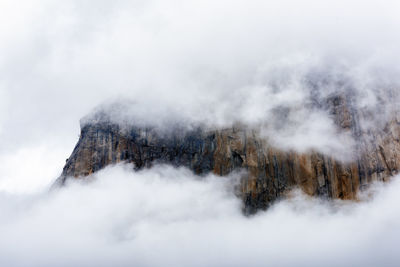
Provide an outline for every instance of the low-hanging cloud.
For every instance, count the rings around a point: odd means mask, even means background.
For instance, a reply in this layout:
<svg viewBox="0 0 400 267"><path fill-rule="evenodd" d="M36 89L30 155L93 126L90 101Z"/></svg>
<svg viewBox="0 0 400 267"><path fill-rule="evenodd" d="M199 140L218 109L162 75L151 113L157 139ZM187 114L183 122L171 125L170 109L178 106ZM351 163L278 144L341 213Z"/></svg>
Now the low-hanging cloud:
<svg viewBox="0 0 400 267"><path fill-rule="evenodd" d="M3 137L13 141L2 145L3 149L34 142L46 136L57 137L73 145L78 120L103 101L117 97L134 101L137 107L133 109L135 119L156 122L160 114L192 122L202 122L219 127L229 126L238 121L252 126L261 124L266 135L280 147L301 150L316 149L329 154L351 147L346 136L341 135L325 110L310 109L310 87L308 81L329 80L320 89L321 99L334 91L347 90L346 86L340 89L336 81L341 80L357 92L355 105L375 111L385 90L399 86L399 46L398 30L400 23L397 15L398 1L327 1L322 2L314 0L273 2L269 1L177 1L97 1L93 3L86 1L64 1L56 4L46 0L19 2L3 1L1 8L0 48L2 52L0 58L0 87L7 99L7 117L0 119ZM374 121L388 120L383 115L393 111L384 109ZM317 142L298 142L311 134ZM398 103L398 98L390 98L390 103ZM314 114L311 122L308 116Z"/></svg>
<svg viewBox="0 0 400 267"><path fill-rule="evenodd" d="M167 166L159 166L133 173L130 165L121 165L107 168L85 182L72 180L65 188L47 193L28 195L1 194L0 241L0 265L5 266L112 266L273 266L397 266L400 259L397 251L400 235L398 227L400 220L398 206L399 197L397 193L400 186L398 178L386 186L376 185L370 193L373 197L366 195L362 202L326 201L308 197L295 190L290 199L278 203L269 210L250 217L242 216L241 201L234 196L235 174L228 177L208 176L200 178L184 168L178 169Z"/></svg>
<svg viewBox="0 0 400 267"><path fill-rule="evenodd" d="M199 123L214 127L228 127L237 122L257 128L278 147L303 152L312 149L342 157L343 150L351 150L353 141L346 132L339 132L326 107L314 108L334 93L352 93L354 107L371 115L362 122L365 129L378 128L398 111L400 75L399 1L326 0L236 1L125 0L101 1L1 0L0 5L0 235L0 265L5 266L133 266L293 266L397 266L400 260L398 255L400 214L398 208L399 177L385 186L377 185L373 200L366 197L361 203L312 199L299 193L252 217L244 217L241 211L241 201L233 195L235 174L225 177L206 176L200 179L188 170L162 166L133 173L127 166L110 167L96 174L87 185L74 181L60 191L42 192L56 177L78 138L80 119L101 103L123 102L129 105L116 108L116 120L160 124L178 120L189 125Z"/></svg>

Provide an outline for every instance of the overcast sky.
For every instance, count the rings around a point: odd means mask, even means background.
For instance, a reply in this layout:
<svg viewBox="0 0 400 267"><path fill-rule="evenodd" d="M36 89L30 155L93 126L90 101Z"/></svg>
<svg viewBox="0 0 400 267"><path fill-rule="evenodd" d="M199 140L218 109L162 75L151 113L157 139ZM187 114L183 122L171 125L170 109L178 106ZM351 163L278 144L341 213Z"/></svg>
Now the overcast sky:
<svg viewBox="0 0 400 267"><path fill-rule="evenodd" d="M11 239L26 244L26 250L10 250L10 255L0 254L0 262L15 262L23 266L24 261L13 261L41 238L30 230L31 223L38 225L37 234L46 231L49 222L56 222L47 215L65 209L67 223L60 225L59 239L77 230L79 224L95 224L109 213L91 211L99 206L89 201L88 205L75 210L75 206L88 200L92 193L89 188L76 186L60 195L47 198L46 190L60 173L78 138L80 119L100 104L115 100L128 99L136 104L127 112L139 120L155 121L166 116L194 122L205 122L215 126L226 126L238 121L253 125L280 120L273 111L281 106L295 110L278 130L267 125L265 133L277 146L304 151L311 149L342 156L343 149L352 143L346 136L338 135L332 122L324 111L310 113L306 106L309 90L302 82L307 74L316 71L350 79L359 92L358 106L374 109L383 86L400 85L400 1L323 0L235 1L130 0L100 1L0 0L0 148L0 174L1 208L7 211L0 218L0 226L11 227L9 235L0 244L3 250ZM375 222L362 227L353 244L350 237L329 239L337 234L351 234L358 231L356 225L363 224L362 213L369 213L369 208L349 208L353 216L340 211L338 216L330 214L325 204L305 202L307 207L315 207L310 216L300 215L287 206L273 215L265 214L250 222L236 214L240 208L237 201L210 187L214 182L203 184L205 192L196 192L195 178L184 171L177 173L167 168L163 177L188 176L188 190L216 198L216 202L199 203L217 214L224 210L221 221L213 221L215 214L198 215L190 213L187 206L178 208L175 215L186 225L189 216L189 227L183 227L183 239L179 239L180 230L172 228L160 234L159 250L165 249L165 258L174 261L178 248L192 256L196 253L186 243L191 238L200 243L194 248L204 252L208 242L216 241L215 250L223 250L235 259L250 259L252 246L271 246L258 240L255 230L244 230L250 228L261 228L259 234L266 239L272 233L277 253L265 252L276 261L285 250L285 242L292 243L287 252L294 253L310 235L292 238L288 234L282 243L270 227L276 227L278 233L286 233L288 228L308 232L307 223L315 220L316 234L324 236L324 225L328 224L326 240L312 234L310 250L319 248L318 243L322 242L321 255L336 254L362 261L360 253L378 250L381 256L396 257L390 250L398 244L394 237L400 237L398 231L390 232L400 221L396 216L383 215L376 210L399 199L387 199L371 204L371 213L367 219ZM124 250L119 250L121 243L117 247L101 246L90 252L99 254L104 249L115 252L106 262L120 255L122 263L133 263L126 248L141 254L139 264L154 263L150 254L144 255L144 246L157 245L157 237L146 238L147 231L152 231L165 222L173 224L176 218L158 218L162 210L156 201L150 210L157 218L146 217L147 222L118 219L105 222L107 230L101 225L93 231L105 231L99 238L84 229L81 239L67 240L55 255L59 256L64 251L78 255L69 262L63 255L66 265L83 261L90 265L92 258L85 255L80 258L74 244L79 241L94 247L97 242L108 242L109 229L119 229L119 224L126 224L144 235L143 243L128 242ZM103 173L104 180L111 175L124 177L108 193L102 186L94 195L101 203L122 191L126 176L141 182L142 175L127 174L118 167L113 171ZM48 235L30 258L48 265L55 263L42 250L50 248L55 240ZM224 232L220 240L198 240L202 237L191 232L205 225L211 231L205 235L211 239L220 231ZM136 201L127 196L106 207L106 212L116 210L127 201ZM144 216L129 205L122 208L121 215ZM302 263L310 263L311 252L306 248L300 248ZM368 228L380 225L381 216L384 227L389 230L382 236ZM224 262L215 251L205 263L215 264ZM263 251L257 247L253 264L262 262ZM284 224L262 221L272 217L276 220L291 220ZM382 242L382 247L369 244L375 237ZM399 209L390 204L386 211L396 213ZM180 243L169 243L171 236L177 236ZM143 190L150 190L148 183L138 185ZM232 244L226 248L221 242L225 239ZM242 241L246 247L245 252L238 250ZM158 175L149 171L143 175L151 177ZM121 240L131 235L121 231ZM93 217L84 218L88 211L93 212ZM15 238L22 228L28 231ZM321 209L326 216L317 217ZM171 184L171 191L180 189ZM157 180L155 187L165 182ZM178 201L188 201L184 195ZM211 207L220 201L222 206ZM397 103L398 99L391 99L391 103ZM74 197L81 201L71 202ZM76 216L76 221L67 221ZM38 219L45 212L44 219ZM319 264L324 258L317 258ZM285 253L281 257L291 257Z"/></svg>
<svg viewBox="0 0 400 267"><path fill-rule="evenodd" d="M363 91L362 104L374 102L374 94L364 88L390 82L398 82L400 37L398 33L400 23L398 1L319 1L313 0L291 1L208 1L81 1L13 1L1 0L0 5L0 134L3 141L0 146L0 158L11 163L1 167L4 178L0 179L0 187L22 188L12 185L30 173L43 174L43 184L57 175L77 140L80 119L100 103L120 98L136 101L135 112L150 121L162 114L183 114L190 120L211 122L218 125L229 124L236 120L252 123L276 120L271 110L280 106L291 107L297 110L290 119L295 125L287 123L279 134L271 133L278 144L303 150L314 148L330 153L342 149L341 138L336 138L332 123L316 112L311 120L304 104L308 92L299 81L311 70L328 70L337 75L344 73L359 83ZM45 172L39 161L21 171L20 177L12 177L21 158L52 163L53 169ZM278 81L278 87L269 86Z"/></svg>

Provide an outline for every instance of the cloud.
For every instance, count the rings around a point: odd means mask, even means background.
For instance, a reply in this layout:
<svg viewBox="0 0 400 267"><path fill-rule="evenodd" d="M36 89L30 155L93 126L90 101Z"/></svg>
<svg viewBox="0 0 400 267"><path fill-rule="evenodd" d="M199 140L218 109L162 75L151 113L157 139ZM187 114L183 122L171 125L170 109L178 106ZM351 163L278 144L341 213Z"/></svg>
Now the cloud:
<svg viewBox="0 0 400 267"><path fill-rule="evenodd" d="M398 109L400 26L399 1L319 1L315 0L283 1L185 1L175 0L95 1L3 0L0 4L0 160L0 235L0 265L20 265L53 266L150 265L219 266L302 265L307 266L336 265L398 266L399 212L397 205L398 179L377 191L374 199L359 203L327 202L298 195L250 218L242 217L240 202L231 192L233 175L225 178L210 176L200 179L184 169L174 169L166 166L135 173L120 166L103 170L91 184L73 183L63 190L50 193L42 192L57 175L77 140L80 119L101 103L122 100L133 104L123 112L116 113L124 119L134 118L134 123L168 123L173 120L223 127L239 121L251 126L260 126L263 134L279 147L303 152L312 148L335 156L353 144L346 133L339 133L326 108L312 108L313 101L321 102L332 93L353 91L355 107L372 115L362 122L366 128L377 127ZM316 94L309 83L318 85L320 89Z"/></svg>
<svg viewBox="0 0 400 267"><path fill-rule="evenodd" d="M315 149L331 154L347 146L338 137L333 148L325 145L337 135L336 128L324 110L316 112L320 123L310 124L305 114L316 111L308 109L310 89L304 80L316 72L333 80L340 78L348 80L358 90L357 104L374 110L381 89L399 84L398 50L399 42L397 31L400 24L396 11L399 4L395 1L326 1L322 4L314 0L273 2L269 1L189 1L98 1L94 4L87 1L63 1L56 5L49 0L19 2L3 1L1 15L3 22L0 29L1 51L0 68L2 72L0 87L7 95L8 116L2 122L2 137L11 140L1 147L15 150L17 146L36 142L45 136L58 137L72 147L78 130L78 120L100 103L114 98L131 99L138 105L134 110L145 115L138 119L152 121L161 114L223 127L238 121L253 125L262 123L269 137L275 138L276 143L300 150ZM297 141L305 132L315 134L320 141L313 145ZM276 110L290 110L281 131L275 127L282 117L276 117ZM321 88L322 97L332 89L328 87ZM278 139L290 133L294 138Z"/></svg>
<svg viewBox="0 0 400 267"><path fill-rule="evenodd" d="M29 146L25 146L11 153L0 153L0 162L2 163L0 166L0 192L7 192L16 194L33 193L49 188L49 185L53 183L56 177L60 174L68 154L70 153L70 148L66 148L60 147L56 144L51 144L53 143L49 140Z"/></svg>
<svg viewBox="0 0 400 267"><path fill-rule="evenodd" d="M235 175L220 177L209 175L203 178L194 175L187 169L177 169L167 166L161 166L133 173L130 165L121 165L108 168L98 173L87 182L71 181L66 188L53 192L28 195L1 194L0 241L0 263L5 266L69 266L73 265L86 266L166 266L247 266L291 266L295 264L299 266L362 266L397 266L399 259L397 249L400 233L397 226L400 222L398 206L393 204L399 201L397 192L400 185L397 177L388 185L375 185L373 198L366 196L363 202L326 201L305 196L296 191L290 199L278 203L266 212L261 212L252 217L244 217L241 212L241 201L233 195L233 189L236 179Z"/></svg>

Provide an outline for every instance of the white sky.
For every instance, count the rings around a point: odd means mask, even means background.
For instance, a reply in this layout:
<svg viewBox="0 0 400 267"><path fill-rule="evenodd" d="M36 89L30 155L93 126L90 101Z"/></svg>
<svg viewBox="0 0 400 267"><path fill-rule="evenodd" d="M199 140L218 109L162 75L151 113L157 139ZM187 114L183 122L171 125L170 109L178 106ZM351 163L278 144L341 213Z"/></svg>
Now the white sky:
<svg viewBox="0 0 400 267"><path fill-rule="evenodd" d="M360 89L372 81L382 79L399 82L399 30L400 22L398 1L288 1L210 1L56 1L13 1L1 0L0 7L0 136L3 141L0 146L2 157L24 153L24 149L31 149L31 158L43 158L43 166L38 167L48 166L47 160L58 159L49 175L54 176L70 153L79 135L79 119L100 103L117 97L134 99L138 104L138 113L143 114L184 114L191 119L223 124L238 120L254 123L275 120L271 110L282 105L300 109L281 132L271 134L278 145L304 150L314 147L330 154L341 149L340 139L336 140L331 122L323 119L323 114L316 114L318 123L310 123L304 101L307 91L296 83L309 69L341 66L340 72L351 73L351 77L362 82ZM8 187L17 190L23 182L10 183L19 179L4 166L7 183L0 177L0 188ZM274 76L290 81L282 84L279 93L266 86ZM50 152L34 156L34 150ZM313 143L307 142L310 132L313 136ZM370 74L378 72L386 74L380 77ZM40 171L26 168L27 173ZM40 184L51 179L48 175Z"/></svg>

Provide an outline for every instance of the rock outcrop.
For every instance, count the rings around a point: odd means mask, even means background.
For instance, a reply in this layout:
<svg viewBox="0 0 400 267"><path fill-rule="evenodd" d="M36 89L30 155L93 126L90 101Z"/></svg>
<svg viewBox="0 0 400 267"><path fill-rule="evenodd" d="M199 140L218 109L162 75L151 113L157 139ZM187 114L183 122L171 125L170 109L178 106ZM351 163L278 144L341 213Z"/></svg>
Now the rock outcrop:
<svg viewBox="0 0 400 267"><path fill-rule="evenodd" d="M327 99L329 110L339 128L350 133L357 142L355 148L357 157L349 162L343 162L331 156L315 152L299 153L292 151L283 151L270 145L267 140L261 138L257 131L240 127L233 127L228 129L208 130L200 128L189 130L178 130L167 134L160 132L155 128L125 127L107 120L89 121L81 125L81 133L79 141L64 168L58 183L63 184L68 177L82 177L92 174L108 165L120 162L132 163L135 169L149 167L157 163L164 163L191 168L197 175L212 172L218 175L225 175L238 168L243 168L248 171L241 181L239 193L243 200L245 213L252 213L259 209L265 209L291 189L298 186L308 195L345 199L356 199L358 191L375 181L384 181L398 172L400 165L400 122L395 118L383 124L381 128L370 130L361 130L359 118L367 116L352 108L348 98L336 96Z"/></svg>

